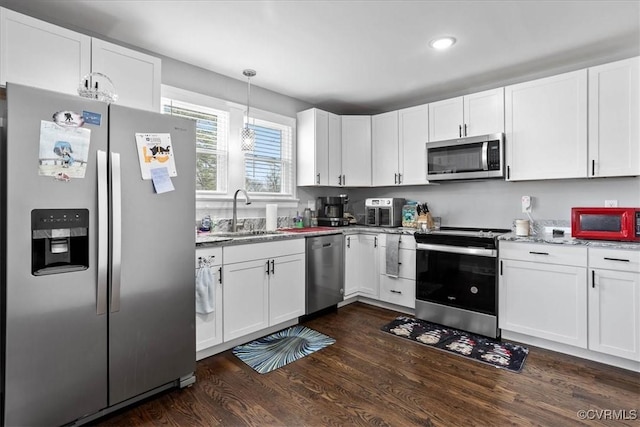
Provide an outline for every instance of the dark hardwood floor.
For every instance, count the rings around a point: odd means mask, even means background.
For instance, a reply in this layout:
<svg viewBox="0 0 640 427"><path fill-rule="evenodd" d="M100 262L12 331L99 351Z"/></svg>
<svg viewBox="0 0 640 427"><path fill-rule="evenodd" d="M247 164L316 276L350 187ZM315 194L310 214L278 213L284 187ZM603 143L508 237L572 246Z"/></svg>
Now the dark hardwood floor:
<svg viewBox="0 0 640 427"><path fill-rule="evenodd" d="M640 417L640 374L625 370L529 346L530 353L520 374L496 368L402 339L380 331L380 327L395 318L399 313L355 302L321 317L305 321L305 325L336 339L335 344L268 374L258 374L228 351L200 361L197 365L197 382L191 388L170 391L100 420L94 425L105 426L336 426L359 425L390 426L469 426L540 425L544 426L595 425L638 426ZM582 410L594 419L582 420L577 413Z"/></svg>

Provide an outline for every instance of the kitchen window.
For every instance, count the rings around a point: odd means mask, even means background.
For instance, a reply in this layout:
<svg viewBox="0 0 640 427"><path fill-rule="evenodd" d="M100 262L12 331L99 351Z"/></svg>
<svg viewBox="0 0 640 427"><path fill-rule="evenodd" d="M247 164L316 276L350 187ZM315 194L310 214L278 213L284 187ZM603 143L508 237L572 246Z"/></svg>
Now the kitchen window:
<svg viewBox="0 0 640 427"><path fill-rule="evenodd" d="M196 120L196 191L201 194L212 193L226 193L227 189L226 180L227 133L228 113L224 111L167 98L162 98L162 113Z"/></svg>
<svg viewBox="0 0 640 427"><path fill-rule="evenodd" d="M245 153L245 188L251 193L282 195L292 195L292 170L293 166L292 157L292 127L262 120L256 118L249 126L256 134L254 151L250 153Z"/></svg>

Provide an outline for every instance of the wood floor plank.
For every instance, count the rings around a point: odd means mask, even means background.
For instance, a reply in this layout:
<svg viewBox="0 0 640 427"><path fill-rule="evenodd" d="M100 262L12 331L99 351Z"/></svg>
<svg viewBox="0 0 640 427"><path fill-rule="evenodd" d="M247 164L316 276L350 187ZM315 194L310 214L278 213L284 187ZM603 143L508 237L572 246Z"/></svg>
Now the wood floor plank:
<svg viewBox="0 0 640 427"><path fill-rule="evenodd" d="M636 411L640 416L640 374L531 346L523 371L515 373L470 360L380 331L380 327L403 314L360 303L355 303L303 322L307 326L336 339L336 343L306 357L267 374L259 374L235 357L230 350L197 362L196 384L184 390L172 390L97 421L95 426L365 426L485 426L489 425L542 426L600 425L638 426L637 419L605 420L582 420L577 416L580 410Z"/></svg>

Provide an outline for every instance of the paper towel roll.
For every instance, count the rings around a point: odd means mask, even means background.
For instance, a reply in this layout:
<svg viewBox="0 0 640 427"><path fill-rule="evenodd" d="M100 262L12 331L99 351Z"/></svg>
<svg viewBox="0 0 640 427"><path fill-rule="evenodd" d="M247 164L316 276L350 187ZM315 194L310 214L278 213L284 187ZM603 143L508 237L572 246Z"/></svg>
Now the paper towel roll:
<svg viewBox="0 0 640 427"><path fill-rule="evenodd" d="M277 229L277 204L266 204L266 231L273 231Z"/></svg>

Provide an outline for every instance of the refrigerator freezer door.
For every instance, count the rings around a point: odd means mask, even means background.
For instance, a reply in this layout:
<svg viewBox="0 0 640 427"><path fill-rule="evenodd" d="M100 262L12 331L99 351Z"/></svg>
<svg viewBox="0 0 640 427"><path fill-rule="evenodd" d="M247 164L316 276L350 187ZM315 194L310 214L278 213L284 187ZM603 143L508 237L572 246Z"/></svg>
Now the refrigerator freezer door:
<svg viewBox="0 0 640 427"><path fill-rule="evenodd" d="M112 242L121 237L121 262L119 270L112 265L112 283L119 283L119 295L112 290L110 305L109 352L109 404L113 405L192 373L195 369L195 272L193 266L195 255L195 244L193 236L195 213L195 124L191 121L115 105L110 105L110 147L112 155L119 154L119 170L111 170L112 181L119 176L121 193L121 216L113 215L111 220L122 223L112 225L112 230L121 228L121 236L112 236ZM135 133L169 133L178 176L171 179L176 191L156 194L152 180L142 180Z"/></svg>
<svg viewBox="0 0 640 427"><path fill-rule="evenodd" d="M5 325L4 384L4 425L60 425L107 407L107 314L97 314L97 242L99 238L97 228L96 159L98 150L107 151L107 105L75 96L64 95L8 83L7 88L7 136L3 152L6 159L6 212L6 227L3 233L6 237L5 277L1 286L6 293L6 307L2 321ZM89 267L85 270L36 276L31 273L32 253L31 210L42 209L86 209L89 213ZM50 176L39 175L40 166L47 163L60 165L62 156L50 150L41 151L41 141L46 139L41 130L41 121L51 122L55 113L65 111L81 114L86 111L101 116L100 124L84 123L83 128L91 130L85 177L59 181ZM84 160L82 145L73 147L76 165ZM74 250L61 244L55 251ZM57 135L61 141L66 139L63 128Z"/></svg>

